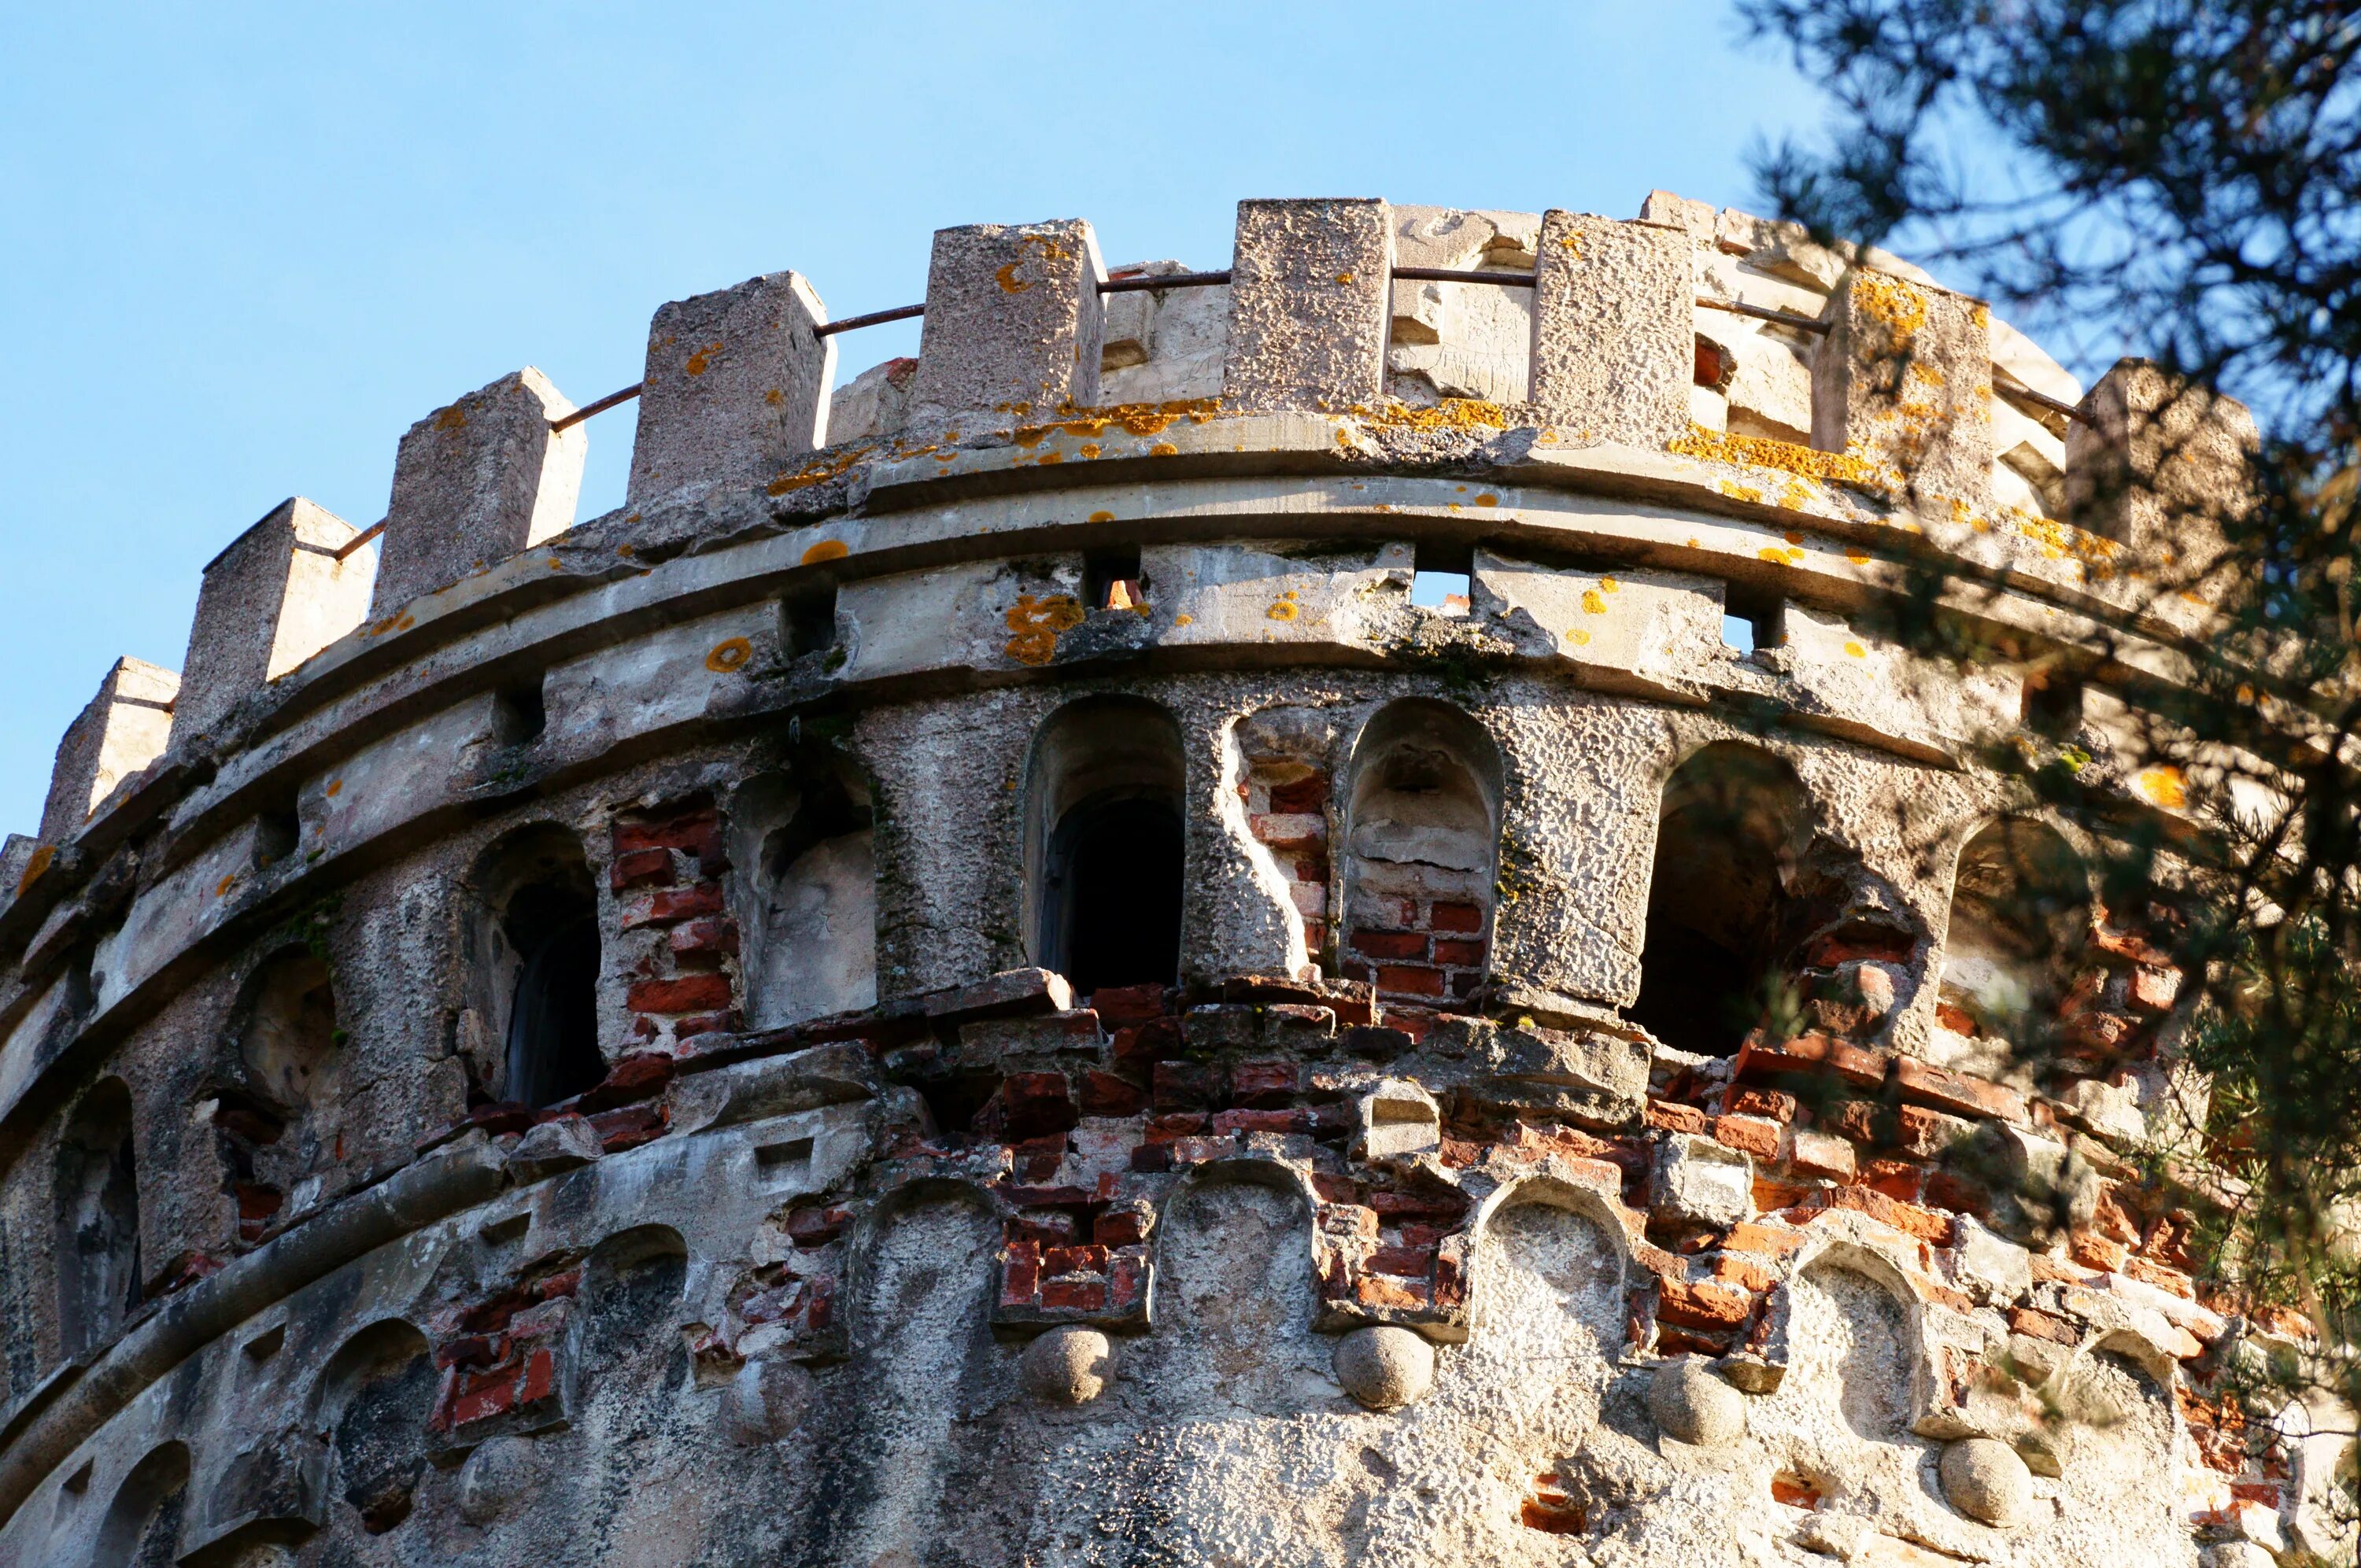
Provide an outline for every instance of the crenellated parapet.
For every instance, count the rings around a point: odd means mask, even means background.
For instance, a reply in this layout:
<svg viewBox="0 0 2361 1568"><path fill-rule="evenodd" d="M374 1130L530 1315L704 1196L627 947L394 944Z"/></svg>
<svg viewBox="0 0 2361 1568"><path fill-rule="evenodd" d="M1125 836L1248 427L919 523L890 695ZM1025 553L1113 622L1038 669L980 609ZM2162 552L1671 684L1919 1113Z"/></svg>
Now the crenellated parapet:
<svg viewBox="0 0 2361 1568"><path fill-rule="evenodd" d="M1871 1563L2333 1558L2336 1413L2241 1406L2240 1361L2313 1354L2312 1330L2197 1277L2193 1226L2142 1172L2185 1152L2205 1091L2180 1056L2190 1011L2153 908L2103 906L2084 867L2124 820L2196 830L2187 783L2146 751L2136 702L2184 674L2204 595L2158 594L2201 539L2189 503L2235 495L2252 422L2126 360L2089 390L1974 302L1895 259L1657 192L1636 221L1312 200L1244 202L1227 267L1106 266L1086 222L970 225L935 236L919 353L836 383L858 329L788 270L659 308L639 386L578 405L527 367L431 413L401 439L385 521L362 529L294 499L207 566L182 675L124 661L66 738L42 823L0 861L0 1562L1154 1562L1706 1561L1753 1550ZM1939 611L1975 630L1984 663L1931 662L1879 630L1930 553L1963 569ZM2084 809L2037 803L1979 764L1991 740L2078 755ZM637 399L626 504L576 520L585 444Z"/></svg>

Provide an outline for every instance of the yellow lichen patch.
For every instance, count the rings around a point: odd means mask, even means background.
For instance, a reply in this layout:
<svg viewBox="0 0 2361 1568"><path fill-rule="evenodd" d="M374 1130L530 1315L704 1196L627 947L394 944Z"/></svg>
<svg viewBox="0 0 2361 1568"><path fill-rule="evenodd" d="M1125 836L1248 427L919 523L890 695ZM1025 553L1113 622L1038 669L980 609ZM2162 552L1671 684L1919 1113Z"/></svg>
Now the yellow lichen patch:
<svg viewBox="0 0 2361 1568"><path fill-rule="evenodd" d="M1101 523L1114 521L1115 515L1111 510L1099 510L1090 513L1086 521L1092 523Z"/></svg>
<svg viewBox="0 0 2361 1568"><path fill-rule="evenodd" d="M1838 454L1763 437L1729 433L1693 424L1687 433L1667 444L1666 451L1706 461L1769 469L1874 490L1892 489L1900 477L1888 467L1850 453Z"/></svg>
<svg viewBox="0 0 2361 1568"><path fill-rule="evenodd" d="M635 547L629 543L618 544L616 552L620 557L630 558L635 552Z"/></svg>
<svg viewBox="0 0 2361 1568"><path fill-rule="evenodd" d="M2180 768L2165 765L2157 765L2141 770L2133 776L2132 786L2140 796L2165 809L2179 810L2185 806L2187 797L2185 779Z"/></svg>
<svg viewBox="0 0 2361 1568"><path fill-rule="evenodd" d="M1036 285L1030 280L1020 280L1016 275L1019 263L1011 262L999 269L995 274L995 280L1004 291L1010 294L1022 293Z"/></svg>
<svg viewBox="0 0 2361 1568"><path fill-rule="evenodd" d="M810 545L801 555L801 564L809 565L844 558L849 555L849 547L843 541L836 539L823 539Z"/></svg>
<svg viewBox="0 0 2361 1568"><path fill-rule="evenodd" d="M214 895L218 898L225 898L238 883L237 873L232 872L221 878L214 890Z"/></svg>
<svg viewBox="0 0 2361 1568"><path fill-rule="evenodd" d="M1078 448L1079 454L1085 460L1095 459L1101 455L1103 448L1099 443L1084 443Z"/></svg>
<svg viewBox="0 0 2361 1568"><path fill-rule="evenodd" d="M708 653L705 663L707 668L717 673L733 673L744 667L752 658L752 643L747 638L741 636L727 639L714 646Z"/></svg>
<svg viewBox="0 0 2361 1568"><path fill-rule="evenodd" d="M1046 425L1021 426L1011 432L1010 439L1016 445L1029 450L1038 444L1049 433L1052 427Z"/></svg>
<svg viewBox="0 0 2361 1568"><path fill-rule="evenodd" d="M455 404L440 409L434 417L434 428L439 431L454 430L465 427L468 422L463 409Z"/></svg>
<svg viewBox="0 0 2361 1568"><path fill-rule="evenodd" d="M1355 274L1349 270L1336 275L1335 282L1340 285L1351 285L1356 280Z"/></svg>
<svg viewBox="0 0 2361 1568"><path fill-rule="evenodd" d="M1803 542L1804 536L1800 531L1790 530L1784 532L1783 537L1788 545L1800 545Z"/></svg>
<svg viewBox="0 0 2361 1568"><path fill-rule="evenodd" d="M1475 399L1445 399L1432 406L1415 406L1389 399L1375 406L1353 404L1349 411L1365 422L1379 427L1424 431L1510 429L1521 422L1517 415L1500 404Z"/></svg>
<svg viewBox="0 0 2361 1568"><path fill-rule="evenodd" d="M1609 574L1600 578L1600 588L1604 593L1612 594L1620 592L1620 583Z"/></svg>
<svg viewBox="0 0 2361 1568"><path fill-rule="evenodd" d="M1566 640L1578 646L1587 645L1591 640L1591 635L1587 630L1569 630L1565 634Z"/></svg>
<svg viewBox="0 0 2361 1568"><path fill-rule="evenodd" d="M342 783L340 778L330 781L324 787L323 793L326 797L334 797L341 792Z"/></svg>
<svg viewBox="0 0 2361 1568"><path fill-rule="evenodd" d="M1872 559L1869 552L1858 546L1848 546L1844 553L1846 560L1855 565L1866 565Z"/></svg>
<svg viewBox="0 0 2361 1568"><path fill-rule="evenodd" d="M56 857L56 846L44 844L36 849L20 874L16 891L20 897L31 884L47 871Z"/></svg>
<svg viewBox="0 0 2361 1568"><path fill-rule="evenodd" d="M1474 504L1479 507L1496 507L1499 503L1499 496L1487 491L1477 496Z"/></svg>
<svg viewBox="0 0 2361 1568"><path fill-rule="evenodd" d="M1294 591L1289 591L1268 607L1266 613L1268 619L1282 622L1297 620L1301 613Z"/></svg>
<svg viewBox="0 0 2361 1568"><path fill-rule="evenodd" d="M1186 612L1176 615L1174 623L1177 627L1193 624L1193 617Z"/></svg>
<svg viewBox="0 0 2361 1568"><path fill-rule="evenodd" d="M1587 590L1582 594L1580 603L1585 612L1591 614L1602 614L1606 612L1607 607L1603 597L1595 590Z"/></svg>
<svg viewBox="0 0 2361 1568"><path fill-rule="evenodd" d="M1076 597L1061 593L1039 598L1027 594L1020 596L1016 604L1005 612L1005 621L1014 634L1005 645L1004 652L1019 662L1034 665L1046 664L1054 655L1058 635L1082 622L1085 615Z"/></svg>
<svg viewBox="0 0 2361 1568"><path fill-rule="evenodd" d="M763 400L766 406L775 408L783 405L785 397L783 389L776 388L766 389L763 394Z"/></svg>
<svg viewBox="0 0 2361 1568"><path fill-rule="evenodd" d="M1922 288L1889 274L1865 269L1853 274L1852 297L1864 313L1884 323L1899 341L1913 337L1926 323L1929 297Z"/></svg>
<svg viewBox="0 0 2361 1568"><path fill-rule="evenodd" d="M774 497L826 482L839 477L858 462L869 455L871 449L865 445L851 445L838 453L816 459L792 474L783 474L774 479L766 488L768 494Z"/></svg>
<svg viewBox="0 0 2361 1568"><path fill-rule="evenodd" d="M1167 442L1159 442L1152 444L1149 449L1149 455L1159 456L1170 456L1179 454L1176 444Z"/></svg>
<svg viewBox="0 0 2361 1568"><path fill-rule="evenodd" d="M1726 479L1717 480L1717 488L1723 495L1752 504L1763 500L1763 494L1760 489ZM1698 542L1693 539L1687 543L1694 548Z"/></svg>
<svg viewBox="0 0 2361 1568"><path fill-rule="evenodd" d="M1052 429L1081 437L1100 437L1111 429L1119 429L1131 435L1143 437L1159 434L1183 417L1201 424L1219 411L1219 398L1201 398L1152 403L1115 405L1082 411L1063 404L1058 411L1062 415L1071 415L1046 424L1021 428L1012 434L1017 444L1029 446ZM1084 456L1098 456L1096 450L1084 448Z"/></svg>
<svg viewBox="0 0 2361 1568"><path fill-rule="evenodd" d="M1858 659L1866 658L1866 648L1857 641L1847 641L1843 645L1843 651L1848 657Z"/></svg>
<svg viewBox="0 0 2361 1568"><path fill-rule="evenodd" d="M1773 564L1784 565L1788 564L1787 554L1784 548L1773 546L1764 546L1758 551L1759 558Z"/></svg>
<svg viewBox="0 0 2361 1568"><path fill-rule="evenodd" d="M555 571L563 569L563 561L554 554L547 562L548 568Z"/></svg>
<svg viewBox="0 0 2361 1568"><path fill-rule="evenodd" d="M1064 455L1055 450L1038 454L1035 460L1038 466L1053 466L1062 463Z"/></svg>
<svg viewBox="0 0 2361 1568"><path fill-rule="evenodd" d="M2037 543L2046 558L2063 559L2070 555L2086 561L2104 561L2120 553L2122 546L2116 542L2088 532L2065 522L2040 516L2022 509L2008 508L2004 520L2022 535Z"/></svg>
<svg viewBox="0 0 2361 1568"><path fill-rule="evenodd" d="M702 376L709 367L712 359L719 354L722 346L720 342L717 341L691 352L684 365L685 374L693 377Z"/></svg>

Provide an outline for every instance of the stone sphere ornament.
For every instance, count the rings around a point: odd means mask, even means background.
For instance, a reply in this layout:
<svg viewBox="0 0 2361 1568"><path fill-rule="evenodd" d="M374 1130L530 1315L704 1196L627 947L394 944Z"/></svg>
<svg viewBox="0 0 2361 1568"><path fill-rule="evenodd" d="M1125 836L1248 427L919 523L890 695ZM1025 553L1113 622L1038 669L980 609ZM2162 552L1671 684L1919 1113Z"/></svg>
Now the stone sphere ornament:
<svg viewBox="0 0 2361 1568"><path fill-rule="evenodd" d="M1020 1374L1027 1391L1048 1402L1076 1406L1098 1398L1113 1376L1113 1349L1107 1335L1094 1329L1073 1324L1052 1329L1037 1337L1024 1351Z"/></svg>
<svg viewBox="0 0 2361 1568"><path fill-rule="evenodd" d="M1743 1395L1728 1382L1714 1373L1701 1356L1686 1355L1656 1369L1647 1395L1651 1412L1661 1431L1678 1441L1698 1446L1719 1446L1743 1434L1746 1423Z"/></svg>
<svg viewBox="0 0 2361 1568"><path fill-rule="evenodd" d="M1973 1437L1948 1443L1939 1460L1939 1474L1945 1497L1960 1511L1992 1526L2005 1528L2024 1520L2032 1502L2031 1475L2026 1464L2009 1445L1989 1437Z"/></svg>
<svg viewBox="0 0 2361 1568"><path fill-rule="evenodd" d="M1433 1349L1423 1337L1406 1328L1375 1325L1356 1330L1339 1339L1334 1354L1334 1371L1344 1390L1365 1408L1378 1411L1395 1410L1419 1399L1430 1387L1433 1368Z"/></svg>

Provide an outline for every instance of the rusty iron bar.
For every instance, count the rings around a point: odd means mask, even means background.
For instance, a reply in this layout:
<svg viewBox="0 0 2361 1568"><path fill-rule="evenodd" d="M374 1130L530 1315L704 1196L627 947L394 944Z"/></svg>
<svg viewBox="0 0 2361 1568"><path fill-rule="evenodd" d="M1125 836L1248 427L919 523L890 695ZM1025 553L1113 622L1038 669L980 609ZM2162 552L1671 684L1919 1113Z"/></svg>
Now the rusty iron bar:
<svg viewBox="0 0 2361 1568"><path fill-rule="evenodd" d="M1128 275L1102 280L1097 286L1101 293L1151 291L1173 288L1224 286L1232 282L1232 271L1225 269L1217 271L1180 273L1158 276Z"/></svg>
<svg viewBox="0 0 2361 1568"><path fill-rule="evenodd" d="M925 305L921 303L875 312L821 323L815 328L815 335L823 337L879 324L923 316Z"/></svg>
<svg viewBox="0 0 2361 1568"><path fill-rule="evenodd" d="M643 383L634 383L629 387L609 394L550 422L552 432L562 432L615 406L639 397L642 390Z"/></svg>
<svg viewBox="0 0 2361 1568"><path fill-rule="evenodd" d="M334 558L342 561L384 533L387 525L385 521L381 520L347 542L334 553Z"/></svg>
<svg viewBox="0 0 2361 1568"><path fill-rule="evenodd" d="M1534 274L1529 271L1495 271L1397 266L1391 270L1395 280L1474 283L1519 288L1532 288L1535 281Z"/></svg>
<svg viewBox="0 0 2361 1568"><path fill-rule="evenodd" d="M2013 400L2028 402L2039 408L2060 415L2070 421L2080 422L2084 418L2076 406L2048 396L2013 378L2008 384L1995 384L1999 394Z"/></svg>
<svg viewBox="0 0 2361 1568"><path fill-rule="evenodd" d="M1694 301L1697 307L1719 310L1765 321L1811 334L1824 334L1829 331L1829 323L1825 321L1770 308L1700 296Z"/></svg>

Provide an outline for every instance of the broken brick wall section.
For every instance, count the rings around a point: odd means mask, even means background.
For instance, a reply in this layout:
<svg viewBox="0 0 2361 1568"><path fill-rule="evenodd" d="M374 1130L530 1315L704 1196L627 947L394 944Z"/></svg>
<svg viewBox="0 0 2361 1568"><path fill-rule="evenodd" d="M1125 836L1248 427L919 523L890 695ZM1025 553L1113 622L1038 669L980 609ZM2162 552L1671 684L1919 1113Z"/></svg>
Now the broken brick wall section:
<svg viewBox="0 0 2361 1568"><path fill-rule="evenodd" d="M719 812L709 795L700 794L658 806L625 810L612 818L609 887L619 908L619 931L608 970L625 976L630 1036L641 1048L666 1052L695 1035L740 1027L742 1008L739 927L727 907L723 878L730 865Z"/></svg>

